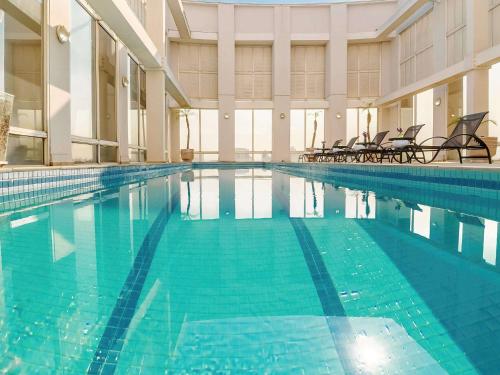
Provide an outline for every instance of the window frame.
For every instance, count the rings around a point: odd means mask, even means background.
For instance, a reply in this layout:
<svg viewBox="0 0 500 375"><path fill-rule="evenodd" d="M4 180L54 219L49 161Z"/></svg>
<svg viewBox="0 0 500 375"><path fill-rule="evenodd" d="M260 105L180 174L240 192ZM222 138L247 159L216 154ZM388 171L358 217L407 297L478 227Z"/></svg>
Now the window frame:
<svg viewBox="0 0 500 375"><path fill-rule="evenodd" d="M9 127L9 135L20 136L41 139L43 147L42 154L42 163L33 165L48 165L49 160L48 139L48 115L47 111L48 105L48 43L48 33L50 28L46 27L45 19L48 12L48 1L44 1L40 4L41 10L40 38L41 42L40 51L41 56L40 58L41 70L40 68L41 77L40 84L42 85L41 94L41 112L42 130L36 130L13 126ZM22 12L22 8L18 7L14 4L12 4L14 7ZM0 10L7 14L9 13L5 10Z"/></svg>
<svg viewBox="0 0 500 375"><path fill-rule="evenodd" d="M239 111L251 111L252 116L251 119L252 127L251 131L252 135L252 148L247 152L237 152L235 149L235 160L238 159L238 156L246 155L250 155L250 161L257 161L259 162L264 160L255 160L255 155L261 155L262 157L267 154L272 155L272 145L273 123L272 109L235 109L235 122L236 120L236 113ZM271 150L255 151L255 111L271 111ZM236 149L236 121L235 126L234 143Z"/></svg>
<svg viewBox="0 0 500 375"><path fill-rule="evenodd" d="M119 58L117 45L118 41L116 37L109 27L95 17L79 0L74 0L91 16L92 20L94 54L93 61L93 78L95 91L93 97L93 115L95 119L95 138L91 138L71 135L71 143L90 145L96 147L96 160L92 162L72 162L81 164L90 163L96 163L101 164L101 146L114 147L116 152L115 161L109 163L119 163L118 154L120 135L118 128L118 121L115 121L116 131L117 136L115 141L101 140L100 115L101 111L99 98L99 85L100 81L99 76L99 46L100 48L99 34L100 30L108 34L115 44L115 96L114 100L116 115L118 114L119 94L119 85L118 81L119 71Z"/></svg>

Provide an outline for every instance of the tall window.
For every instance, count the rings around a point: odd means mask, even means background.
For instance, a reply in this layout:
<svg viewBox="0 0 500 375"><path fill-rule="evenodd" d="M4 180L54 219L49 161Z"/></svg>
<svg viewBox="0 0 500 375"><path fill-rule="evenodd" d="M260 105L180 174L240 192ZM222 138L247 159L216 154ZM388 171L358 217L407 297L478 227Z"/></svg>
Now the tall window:
<svg viewBox="0 0 500 375"><path fill-rule="evenodd" d="M377 118L378 112L377 108L348 108L347 111L347 127L346 138L345 142L347 142L353 137L359 136L358 141L362 142L364 140L363 136L363 132L367 131L368 118L368 114L372 115L371 116L370 129L370 141L377 132L378 126L378 122Z"/></svg>
<svg viewBox="0 0 500 375"><path fill-rule="evenodd" d="M308 148L319 148L323 146L324 136L324 110L314 110L310 109L302 110L291 110L290 119L290 150L293 161L296 161L299 155L303 153ZM316 133L314 137L315 129L315 120L316 122Z"/></svg>
<svg viewBox="0 0 500 375"><path fill-rule="evenodd" d="M89 139L96 139L96 125L94 105L94 85L95 81L94 76L94 22L92 18L79 4L76 0L71 1L71 32L70 55L70 67L71 75L70 79L71 89L71 136ZM82 143L73 143L73 161L80 162L88 161L93 162L97 161L96 146Z"/></svg>
<svg viewBox="0 0 500 375"><path fill-rule="evenodd" d="M272 110L235 110L235 137L236 161L270 161L272 152Z"/></svg>
<svg viewBox="0 0 500 375"><path fill-rule="evenodd" d="M145 160L146 149L145 145L146 133L146 80L145 73L132 58L129 58L129 75L130 79L129 90L130 99L129 106L129 127L128 131L129 145L129 160L135 162L141 162Z"/></svg>
<svg viewBox="0 0 500 375"><path fill-rule="evenodd" d="M101 142L100 149L100 162L109 162L116 161L117 157L117 143L116 100L116 41L100 26L98 30L99 39L99 43L98 47L99 55L98 95L99 101L99 139L107 142Z"/></svg>
<svg viewBox="0 0 500 375"><path fill-rule="evenodd" d="M71 14L72 18L71 61L71 84L72 102L71 106L72 120L72 153L73 161L77 163L96 162L117 162L117 156L116 84L116 70L117 66L116 43L114 39L83 10L77 2L73 1ZM97 53L98 63L96 68L94 53Z"/></svg>
<svg viewBox="0 0 500 375"><path fill-rule="evenodd" d="M12 164L44 164L44 140L47 136L43 121L43 67L42 58L43 0L27 0L22 2L15 2L9 1L6 10L0 10L0 91L14 95L14 102L7 155L7 160Z"/></svg>
<svg viewBox="0 0 500 375"><path fill-rule="evenodd" d="M267 170L255 169L249 169L247 170L240 170L236 171L235 182L235 219L259 219L272 217L272 172Z"/></svg>
<svg viewBox="0 0 500 375"><path fill-rule="evenodd" d="M189 120L190 132L190 142L189 147L195 150L195 161L218 161L218 143L218 110L202 109L192 109L185 111L181 111L180 118L180 148L187 148L187 129L186 114Z"/></svg>

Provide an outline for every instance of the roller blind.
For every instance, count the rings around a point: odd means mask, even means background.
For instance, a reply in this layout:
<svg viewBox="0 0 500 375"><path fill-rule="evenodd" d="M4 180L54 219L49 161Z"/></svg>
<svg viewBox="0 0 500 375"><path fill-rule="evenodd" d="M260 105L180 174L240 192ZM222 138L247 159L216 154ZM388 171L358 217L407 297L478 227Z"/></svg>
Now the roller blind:
<svg viewBox="0 0 500 375"><path fill-rule="evenodd" d="M324 85L325 75L325 46L292 46L291 57L291 88L292 98L297 99L324 99L325 95Z"/></svg>
<svg viewBox="0 0 500 375"><path fill-rule="evenodd" d="M270 100L272 97L272 46L251 46L236 46L235 57L235 67L236 99L251 99Z"/></svg>
<svg viewBox="0 0 500 375"><path fill-rule="evenodd" d="M465 30L466 26L465 9L465 0L447 0L447 5L446 9L447 13L447 62L449 66L462 61L464 57L465 41Z"/></svg>
<svg viewBox="0 0 500 375"><path fill-rule="evenodd" d="M380 94L380 85L381 45L378 43L373 43L369 44L358 44L348 46L348 98L378 97Z"/></svg>
<svg viewBox="0 0 500 375"><path fill-rule="evenodd" d="M203 44L171 43L171 57L175 60L172 65L175 73L181 84L190 98L201 99L217 99L218 93L218 76L217 72L218 66L217 49L216 45Z"/></svg>

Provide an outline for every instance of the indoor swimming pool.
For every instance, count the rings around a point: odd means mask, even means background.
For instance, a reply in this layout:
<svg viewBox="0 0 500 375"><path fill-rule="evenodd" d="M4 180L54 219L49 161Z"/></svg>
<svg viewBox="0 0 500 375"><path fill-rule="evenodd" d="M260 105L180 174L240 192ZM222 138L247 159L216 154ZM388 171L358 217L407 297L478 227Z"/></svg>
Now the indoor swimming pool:
<svg viewBox="0 0 500 375"><path fill-rule="evenodd" d="M401 188L379 181L368 182L349 178L315 178L283 168L212 167L183 170L49 201L0 213L0 373L22 374L404 374L496 374L500 368L500 276L498 264L500 207L497 192L478 189L475 194L455 188L430 191L420 186Z"/></svg>

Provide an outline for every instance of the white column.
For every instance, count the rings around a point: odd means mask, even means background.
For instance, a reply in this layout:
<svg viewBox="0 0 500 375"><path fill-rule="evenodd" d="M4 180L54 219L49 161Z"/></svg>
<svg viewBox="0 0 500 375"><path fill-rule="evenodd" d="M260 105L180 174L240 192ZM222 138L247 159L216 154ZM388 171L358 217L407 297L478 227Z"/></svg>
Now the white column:
<svg viewBox="0 0 500 375"><path fill-rule="evenodd" d="M327 45L326 55L326 79L325 92L329 107L325 112L325 140L327 145L331 145L336 139L346 139L346 120L347 98L347 4L336 4L330 6L330 39ZM340 118L336 118L338 113Z"/></svg>
<svg viewBox="0 0 500 375"><path fill-rule="evenodd" d="M169 132L169 145L168 150L169 154L169 158L171 162L180 162L180 132L179 127L180 123L179 118L179 111L174 109L170 109L169 124L168 122L169 129L168 134Z"/></svg>
<svg viewBox="0 0 500 375"><path fill-rule="evenodd" d="M467 81L466 86L466 102L467 114L471 114L479 112L485 112L489 110L489 72L488 68L477 68L470 71L466 74ZM488 126L481 126L476 134L483 135L487 135L488 131Z"/></svg>
<svg viewBox="0 0 500 375"><path fill-rule="evenodd" d="M273 48L273 83L274 103L272 133L272 161L290 161L290 100L291 90L290 85L291 59L290 48L291 50L290 29L290 7L286 6L274 6L274 28L275 36Z"/></svg>
<svg viewBox="0 0 500 375"><path fill-rule="evenodd" d="M163 70L147 70L146 75L147 125L146 137L147 155L147 162L163 162L166 160L165 151L165 118L166 104L165 95L166 91L165 82L165 76ZM157 49L160 56L165 56L165 49L166 27L165 19L166 15L166 5L165 0L149 0L146 4L146 29Z"/></svg>
<svg viewBox="0 0 500 375"><path fill-rule="evenodd" d="M218 74L219 108L219 161L234 161L235 157L235 55L235 45L234 4L218 4Z"/></svg>
<svg viewBox="0 0 500 375"><path fill-rule="evenodd" d="M448 105L448 87L445 83L445 85L440 86L433 89L433 104L434 108L433 113L433 130L432 137L447 137ZM436 140L433 145L440 145L443 141Z"/></svg>
<svg viewBox="0 0 500 375"><path fill-rule="evenodd" d="M47 105L48 131L49 163L52 165L62 165L72 163L71 144L71 114L70 101L71 97L70 88L70 42L62 44L58 41L55 30L58 25L63 25L70 31L71 11L69 1L53 1L48 1L48 23L47 32L48 53L45 61L47 65Z"/></svg>
<svg viewBox="0 0 500 375"><path fill-rule="evenodd" d="M118 80L117 93L118 101L117 105L118 147L118 161L121 163L129 163L129 159L128 146L129 142L128 138L129 116L129 101L130 103L129 87L124 87L122 83L123 77L128 77L130 82L134 78L129 76L129 60L127 48L119 41L117 44L117 50L119 62L118 65Z"/></svg>

